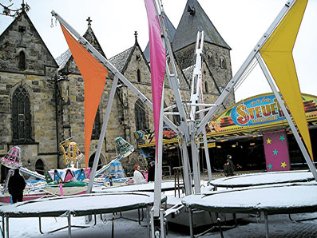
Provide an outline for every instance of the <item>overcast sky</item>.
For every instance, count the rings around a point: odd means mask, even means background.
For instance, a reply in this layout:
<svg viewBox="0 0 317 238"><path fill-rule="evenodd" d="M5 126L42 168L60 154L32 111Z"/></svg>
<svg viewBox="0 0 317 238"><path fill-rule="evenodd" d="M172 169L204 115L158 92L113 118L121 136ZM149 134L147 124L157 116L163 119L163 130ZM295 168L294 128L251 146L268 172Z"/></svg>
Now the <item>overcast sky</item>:
<svg viewBox="0 0 317 238"><path fill-rule="evenodd" d="M148 32L147 19L143 0L24 0L30 5L31 9L28 14L53 56L57 57L68 48L60 28L56 26L51 27L51 10L55 10L73 27L82 35L87 29L87 17L91 17L93 29L108 59L134 45L134 31L138 31L138 40L143 51L148 41ZM286 2L285 0L198 0L224 39L232 48L231 54L233 73L237 71L253 48L283 7ZM317 21L317 0L309 0L309 2L294 50L294 56L302 92L317 95L317 29L315 25ZM256 68L236 91L236 101L256 94L271 91L258 67ZM186 0L163 0L164 10L176 28L185 7ZM1 34L12 21L12 18L0 15L0 32ZM1 3L14 3L13 8L20 6L22 0L0 0Z"/></svg>

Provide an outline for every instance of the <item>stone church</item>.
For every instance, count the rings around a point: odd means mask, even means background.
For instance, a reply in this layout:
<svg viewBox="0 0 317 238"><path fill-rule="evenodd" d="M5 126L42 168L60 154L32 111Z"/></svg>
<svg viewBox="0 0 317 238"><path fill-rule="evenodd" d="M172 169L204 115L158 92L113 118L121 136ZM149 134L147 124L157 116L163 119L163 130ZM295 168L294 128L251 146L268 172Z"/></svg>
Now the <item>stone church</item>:
<svg viewBox="0 0 317 238"><path fill-rule="evenodd" d="M12 146L18 145L22 151L22 162L24 167L41 173L52 168L61 168L65 166L59 146L60 142L70 137L78 143L80 149L84 154L84 116L83 105L84 101L83 80L69 50L55 60L26 12L22 6L22 11L0 36L0 157L4 156ZM202 8L197 0L189 0L184 8L183 14L177 28L166 17L165 22L176 60L181 92L183 99L188 101L190 97L190 86L195 59L194 55L197 31L204 31L205 37L203 63L203 90L205 103L213 103L232 76L232 71L230 55L230 46L226 43ZM115 157L116 153L115 138L120 136L137 148L134 132L138 130L153 130L151 110L134 94L124 85L120 85L116 92L101 154L101 164L107 163ZM125 77L149 99L152 99L151 92L149 54L148 45L143 52L138 42L138 35L136 31L134 35L135 43L131 47L108 59ZM93 160L112 83L113 75L109 74L96 117L91 141L90 164ZM84 36L99 52L107 58L94 32L89 19L88 26ZM164 105L169 106L175 104L173 93L165 79L165 86ZM234 94L232 93L223 108L234 102ZM6 169L2 165L1 172L1 181L5 178ZM130 155L136 159L140 155L136 152ZM176 123L178 118L174 116L172 120Z"/></svg>

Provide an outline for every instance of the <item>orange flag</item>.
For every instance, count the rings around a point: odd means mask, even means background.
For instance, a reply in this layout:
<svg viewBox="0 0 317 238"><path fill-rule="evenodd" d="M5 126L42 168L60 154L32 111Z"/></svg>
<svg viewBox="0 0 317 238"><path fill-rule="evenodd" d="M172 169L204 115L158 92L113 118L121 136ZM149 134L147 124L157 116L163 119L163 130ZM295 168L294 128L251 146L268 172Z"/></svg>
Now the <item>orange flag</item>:
<svg viewBox="0 0 317 238"><path fill-rule="evenodd" d="M89 158L90 152L90 143L93 126L98 107L104 88L106 82L106 78L108 74L107 69L95 58L73 37L62 24L61 27L71 52L76 64L79 69L82 76L84 80L84 121L85 126L84 130L85 138L85 159L86 167L88 167Z"/></svg>

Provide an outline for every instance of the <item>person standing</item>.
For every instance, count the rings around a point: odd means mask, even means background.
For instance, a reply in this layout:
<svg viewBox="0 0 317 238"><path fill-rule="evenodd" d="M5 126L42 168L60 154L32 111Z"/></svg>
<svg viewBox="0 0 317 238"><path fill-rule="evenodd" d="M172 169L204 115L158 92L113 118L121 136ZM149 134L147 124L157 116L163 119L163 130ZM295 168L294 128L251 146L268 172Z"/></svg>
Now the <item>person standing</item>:
<svg viewBox="0 0 317 238"><path fill-rule="evenodd" d="M225 164L224 165L224 172L225 176L233 176L234 174L235 167L232 161L232 157L231 155L227 155L227 159Z"/></svg>
<svg viewBox="0 0 317 238"><path fill-rule="evenodd" d="M15 169L14 172L13 176L10 177L8 185L8 190L12 198L12 202L14 203L23 201L23 190L25 189L26 183L23 177L20 175L19 170L20 169Z"/></svg>
<svg viewBox="0 0 317 238"><path fill-rule="evenodd" d="M134 167L133 179L135 184L139 184L146 183L146 181L141 171L140 170L140 166L139 164L135 164Z"/></svg>
<svg viewBox="0 0 317 238"><path fill-rule="evenodd" d="M156 180L155 179L155 161L151 161L150 164L150 166L148 170L148 182Z"/></svg>

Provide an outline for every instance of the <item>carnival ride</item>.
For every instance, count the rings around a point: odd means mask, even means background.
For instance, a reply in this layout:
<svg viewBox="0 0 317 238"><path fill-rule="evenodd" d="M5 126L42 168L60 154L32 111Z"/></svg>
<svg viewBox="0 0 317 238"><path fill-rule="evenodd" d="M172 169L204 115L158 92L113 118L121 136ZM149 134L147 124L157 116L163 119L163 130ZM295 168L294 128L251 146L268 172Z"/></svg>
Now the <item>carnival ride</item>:
<svg viewBox="0 0 317 238"><path fill-rule="evenodd" d="M276 35L279 35L279 26L283 27L287 24L294 28L299 27L301 21L295 20L297 24L293 25L289 23L288 17L303 17L292 13L295 11L300 12L306 7L307 1L288 1L275 20L242 65L235 75L228 83L215 102L211 105L204 104L202 98L202 75L201 71L202 63L201 57L202 55L203 33L199 31L197 35L196 52L196 63L193 75L191 88L190 113L186 115L185 106L185 101L183 100L179 90L179 78L177 74L176 65L164 22L165 14L160 0L156 1L148 0L145 5L152 11L154 8L154 13L148 11L148 16L157 16L159 20L160 35L167 49L166 66L166 74L175 98L175 107L177 108L180 119L180 124L178 127L167 118L168 112L161 110L160 130L156 132L158 140L156 146L156 181L153 213L151 213L152 225L152 237L156 236L158 231L161 237L165 237L164 226L164 210L160 209L160 205L162 161L162 129L163 121L178 134L180 146L182 153L182 158L185 192L187 196L193 193L197 194L201 194L200 181L200 174L199 153L197 139L202 135L204 139L203 141L206 148L206 126L236 85L244 78L252 62L256 60L259 64L289 124L295 138L303 154L307 164L315 180L317 181L317 174L316 169L310 158L312 156L310 144L307 137L305 124L301 115L294 111L285 91L280 88L283 99L277 89L273 82L273 75L276 81L279 75L269 69L269 62L264 62L266 50L269 51L270 45ZM143 101L152 108L152 103L138 90L104 57L86 40L82 37L63 19L58 14L53 11L52 14L73 36L101 62L103 63L105 67L115 75L112 86L104 119L103 128L100 137L94 163L91 174L95 174L97 164L99 159L101 147L101 143L106 133L106 128L113 99L113 96L117 86L118 79L136 94ZM208 177L211 179L211 168L207 158ZM296 38L297 29L292 30L294 42ZM285 100L290 110L290 114L286 108L283 100ZM293 98L298 96L296 89L292 94ZM92 183L91 179L88 192L91 191ZM291 49L287 49L288 54L291 56ZM297 77L291 76L292 80L297 80ZM155 66L155 61L151 62L151 66ZM208 150L204 150L208 159ZM189 156L189 146L191 149L191 156ZM298 104L294 108L302 108ZM303 138L305 145L302 141L299 132ZM292 63L287 66L292 68ZM299 129L294 126L294 121ZM192 189L192 182L193 181L194 189ZM193 4L194 0L188 3ZM281 83L277 85L281 88ZM292 42L286 45L292 45ZM286 75L281 74L283 78ZM160 225L157 224L159 219ZM199 121L198 125L195 121Z"/></svg>
<svg viewBox="0 0 317 238"><path fill-rule="evenodd" d="M119 179L125 177L123 169L121 164L120 161L121 160L129 155L134 152L134 147L121 137L116 137L115 140L117 152L118 155L112 161L105 165L101 168L95 173L95 177L100 177L103 173L107 172L108 176L110 175L112 180Z"/></svg>
<svg viewBox="0 0 317 238"><path fill-rule="evenodd" d="M160 0L148 0L155 8L155 16L159 16L161 35L167 49L167 61L166 74L175 97L176 106L180 120L180 126L176 125L167 118L168 112L161 110L161 129L157 131L158 135L156 158L156 180L154 188L153 204L154 206L151 212L151 237L165 237L165 211L161 209L162 153L162 120L178 134L182 155L185 196L182 203L191 209L196 208L211 211L248 212L250 208L254 212L266 210L270 213L289 211L291 207L287 202L283 203L282 199L278 199L281 204L272 210L267 210L272 204L268 203L261 207L254 205L236 210L237 204L229 205L217 204L216 202L222 201L223 194L244 193L244 191L231 191L224 193L213 192L211 196L201 195L201 186L199 156L197 138L203 136L205 148L207 142L205 129L207 124L229 94L245 75L251 63L256 60L259 64L289 124L295 138L303 154L312 175L317 182L317 174L316 169L311 160L311 152L304 126L305 122L297 121L301 117L295 114L282 89L281 96L272 80L277 75L268 69L270 64L266 62L263 51L277 34L280 26L285 27L285 24L294 22L294 17L302 18L302 14L294 14L294 11L302 13L308 1L289 0L275 20L242 65L235 75L228 83L213 105L207 105L203 103L201 86L202 82L201 68L202 64L201 58L203 53L203 32L198 32L196 47L196 63L193 75L191 88L190 113L186 115L185 108L185 102L182 98L179 89L176 65L163 19L165 14ZM135 93L143 101L152 108L152 103L104 57L85 39L81 36L53 10L52 15L77 38L82 45L109 70L113 73L114 78L106 109L100 137L98 143L87 192L91 192L95 175L108 122L114 96L119 80ZM316 185L303 185L299 184L297 188L289 186L292 193L302 194L307 190L314 192ZM292 207L297 211L312 211L311 200L309 197L306 203L296 204ZM211 169L207 159L208 176L211 180ZM295 28L300 26L300 21L296 20ZM288 105L290 112L286 109L283 99ZM274 190L274 195L277 187L270 187L269 190ZM205 157L209 158L207 148ZM293 93L292 97L296 97L297 93ZM191 156L189 156L189 146L191 150ZM297 34L298 29L291 33ZM301 140L301 135L305 143ZM265 197L262 193L261 198ZM155 61L150 63L154 65ZM251 192L260 191L260 189ZM295 127L294 122L298 128Z"/></svg>
<svg viewBox="0 0 317 238"><path fill-rule="evenodd" d="M5 183L1 190L2 194L0 202L10 203L10 196L7 192L7 185L15 169L19 169L20 172L35 179L28 179L26 188L24 192L24 200L32 200L38 198L49 196L59 196L80 194L86 192L88 181L90 174L90 168L80 168L79 164L83 158L83 154L81 153L77 143L72 140L72 138L68 138L60 143L60 148L66 168L62 169L53 169L46 171L44 175L38 173L27 168L23 167L21 156L21 149L17 146L12 147L6 155L0 159L1 164L9 168ZM126 184L126 177L120 161L134 152L134 147L121 137L115 139L117 151L117 155L114 159L97 171L94 180L95 186L109 186L115 183L118 185Z"/></svg>

